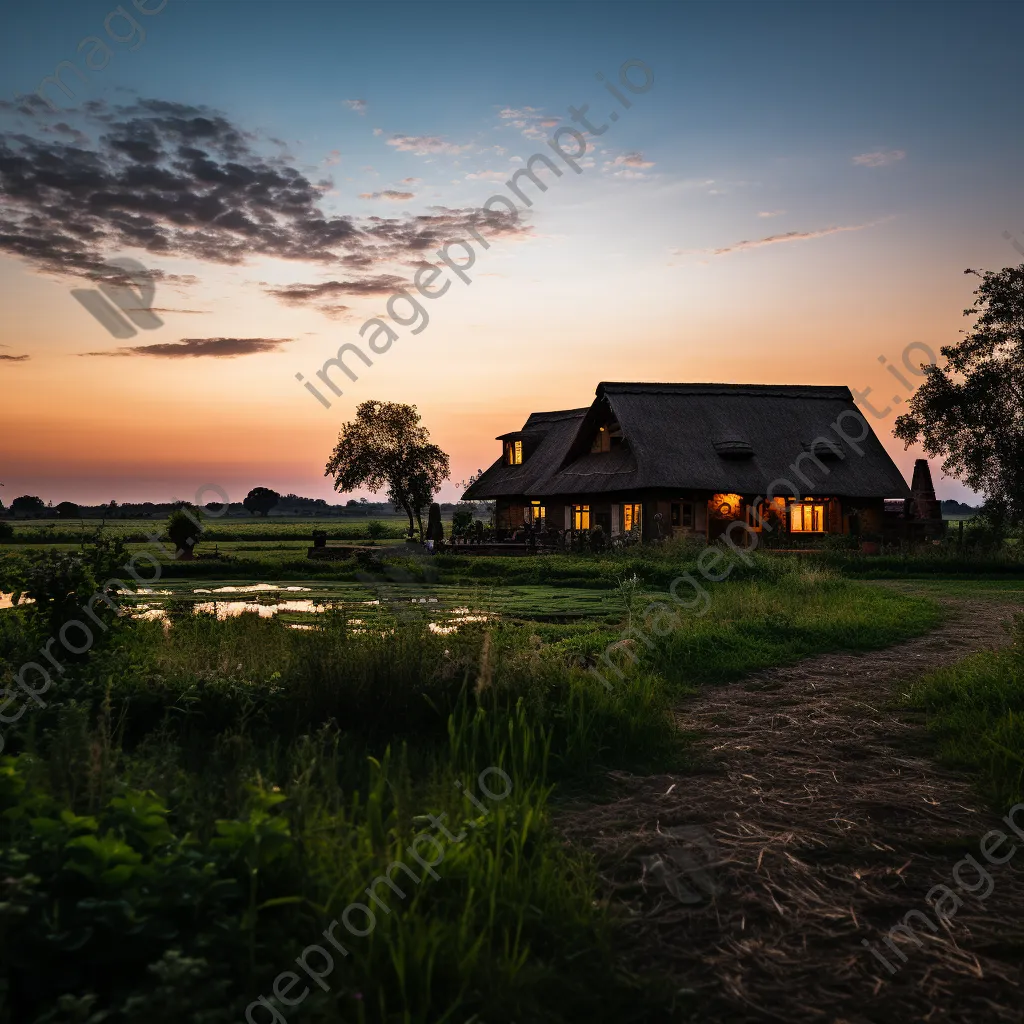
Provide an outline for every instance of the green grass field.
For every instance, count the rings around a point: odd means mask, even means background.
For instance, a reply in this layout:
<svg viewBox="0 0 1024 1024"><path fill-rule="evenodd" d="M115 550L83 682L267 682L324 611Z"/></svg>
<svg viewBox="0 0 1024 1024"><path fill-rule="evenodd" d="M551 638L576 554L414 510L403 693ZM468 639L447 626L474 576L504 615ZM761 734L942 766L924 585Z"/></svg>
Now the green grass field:
<svg viewBox="0 0 1024 1024"><path fill-rule="evenodd" d="M302 541L309 547L313 530L324 530L331 540L352 540L369 538L370 523L377 523L383 531L381 536L393 539L404 538L408 526L406 516L386 513L375 514L371 516L357 515L336 516L319 518L314 516L223 517L203 516L204 542L228 541L232 542L285 540ZM10 519L5 521L14 529L13 544L63 543L77 545L101 528L109 534L131 542L153 544L152 537L162 534L166 521L161 518L148 519L112 519L104 521L96 519Z"/></svg>
<svg viewBox="0 0 1024 1024"><path fill-rule="evenodd" d="M403 543L368 545L366 557L321 565L306 560L304 539L249 539L215 542L229 558L164 563L159 581L124 601L129 608L161 612L167 621L109 616L93 650L67 659L44 701L4 728L0 772L0 876L8 880L2 937L17 960L10 980L0 980L0 1021L145 1020L239 1021L259 996L255 1020L272 1019L274 979L336 920L349 955L336 957L326 990L311 984L301 1020L357 1024L671 1019L679 997L656 977L635 978L618 970L613 950L622 923L601 899L589 860L564 844L551 825L551 809L564 797L598 790L608 769L658 773L687 763L687 746L669 714L675 702L696 689L824 651L874 649L929 630L942 619L940 581L884 586L854 581L808 560L760 554L708 589L706 615L673 607L667 586L684 571L695 571L695 552L680 545L604 556L412 557ZM78 585L58 577L55 602L0 611L0 651L8 687L16 667L33 659ZM8 544L0 555L1 571L12 581L46 545ZM1000 578L951 584L1012 596L1023 584ZM398 894L385 882L366 892L399 862L415 868L416 883L401 869ZM375 911L373 928L346 929L356 903ZM672 609L671 629L652 629L658 605ZM504 779L502 798L488 798L480 783ZM431 850L432 875L408 853ZM606 654L626 634L631 647Z"/></svg>

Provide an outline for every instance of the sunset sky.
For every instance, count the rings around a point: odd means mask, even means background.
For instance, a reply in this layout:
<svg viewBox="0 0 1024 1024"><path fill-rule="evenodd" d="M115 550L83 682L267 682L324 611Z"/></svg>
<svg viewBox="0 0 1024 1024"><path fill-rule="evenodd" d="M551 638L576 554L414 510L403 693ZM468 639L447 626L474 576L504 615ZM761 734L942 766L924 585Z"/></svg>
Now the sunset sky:
<svg viewBox="0 0 1024 1024"><path fill-rule="evenodd" d="M50 501L139 501L191 496L200 483L218 483L237 501L255 484L331 499L323 468L341 425L368 398L416 403L458 482L499 454L495 435L519 426L531 411L588 405L600 380L847 384L890 413L870 421L907 475L915 456L888 434L908 390L884 369L915 341L937 349L957 339L975 280L962 270L1020 264L1024 247L1024 9L1012 3L336 3L295 0L153 0L125 1L120 15L111 0L36 0L6 7L0 85L0 499L35 493ZM494 223L466 276L428 303L429 324L418 334L391 321L399 340L376 355L358 333L446 242L464 238L478 208L539 151L564 172L543 192L521 179L532 204L515 225ZM158 275L152 306L163 325L115 339L72 295L106 259L133 257ZM576 175L547 141L586 103L595 128ZM344 396L329 394L314 375L348 341L374 361L347 360L359 380L332 374ZM62 60L70 99L52 84L43 89L55 112L34 93ZM649 89L631 93L620 81L620 66L632 59L631 81ZM314 381L333 403L327 410L295 377ZM970 498L958 484L945 482L940 497Z"/></svg>

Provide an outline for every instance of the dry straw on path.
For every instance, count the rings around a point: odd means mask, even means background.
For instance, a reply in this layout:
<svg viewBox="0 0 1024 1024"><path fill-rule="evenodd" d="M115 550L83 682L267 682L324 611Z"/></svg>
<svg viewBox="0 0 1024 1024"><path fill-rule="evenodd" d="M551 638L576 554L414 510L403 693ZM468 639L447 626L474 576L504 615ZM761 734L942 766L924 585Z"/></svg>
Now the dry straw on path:
<svg viewBox="0 0 1024 1024"><path fill-rule="evenodd" d="M606 805L571 808L560 821L567 838L595 854L606 894L627 916L620 953L626 967L639 974L668 972L681 990L692 992L696 1021L767 1021L869 1024L918 1021L1021 1022L1021 961L1024 954L1024 848L1008 863L990 867L995 887L984 905L968 897L947 929L917 928L923 944L900 944L907 957L898 971L893 977L861 944L866 938L877 946L910 909L932 913L924 897L938 883L950 884L951 867L1001 822L963 777L938 766L928 753L921 719L892 709L899 682L975 651L1004 645L1010 609L998 605L954 603L951 619L933 633L878 652L819 656L790 667L764 671L728 686L708 686L676 711L679 728L700 734L695 749L701 767L693 774L642 778L615 773L616 798ZM716 858L700 902L677 899L664 879L645 869L659 856L669 863L681 828L710 834Z"/></svg>

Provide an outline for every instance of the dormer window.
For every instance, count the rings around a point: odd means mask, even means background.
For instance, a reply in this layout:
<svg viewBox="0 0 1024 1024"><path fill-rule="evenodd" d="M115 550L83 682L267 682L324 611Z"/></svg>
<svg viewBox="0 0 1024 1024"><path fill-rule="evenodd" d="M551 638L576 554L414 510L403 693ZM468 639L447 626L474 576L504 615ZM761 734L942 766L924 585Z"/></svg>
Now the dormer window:
<svg viewBox="0 0 1024 1024"><path fill-rule="evenodd" d="M608 452L624 443L621 430L618 424L614 422L604 426L600 426L592 442L591 453Z"/></svg>
<svg viewBox="0 0 1024 1024"><path fill-rule="evenodd" d="M522 440L505 441L505 461L507 465L521 465L523 460Z"/></svg>

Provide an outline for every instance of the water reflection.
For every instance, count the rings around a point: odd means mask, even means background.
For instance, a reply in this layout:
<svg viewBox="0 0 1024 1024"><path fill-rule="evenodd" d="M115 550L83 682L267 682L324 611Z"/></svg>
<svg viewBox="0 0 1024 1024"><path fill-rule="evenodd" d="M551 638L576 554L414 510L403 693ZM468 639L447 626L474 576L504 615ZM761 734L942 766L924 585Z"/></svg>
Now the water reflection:
<svg viewBox="0 0 1024 1024"><path fill-rule="evenodd" d="M247 614L254 614L262 618L272 618L281 613L322 614L335 604L326 598L269 601L253 600L218 600L196 601L191 604L191 614L213 614L219 621ZM445 611L439 607L430 611L439 616L438 620L428 622L428 629L436 634L447 635L457 632L461 625L489 621L493 616L473 612L469 607L458 607ZM284 587L267 584L257 584L250 587L227 586L213 589L195 589L192 594L291 592L309 591L314 588L294 586ZM162 622L169 629L172 622L163 603L138 603L130 606L130 614L137 620ZM173 596L175 591L140 588L134 594L147 597ZM350 617L347 621L353 633L366 633L366 619ZM11 593L0 593L0 610L14 607ZM381 601L376 599L345 603L350 606L381 606ZM410 603L438 605L437 598L412 598ZM289 628L308 630L316 628L310 624L288 623ZM32 599L22 598L20 604L30 604Z"/></svg>
<svg viewBox="0 0 1024 1024"><path fill-rule="evenodd" d="M235 586L231 585L210 589L194 589L193 594L230 593L253 593L276 592L306 592L313 588L298 586L283 586L262 583L248 586Z"/></svg>
<svg viewBox="0 0 1024 1024"><path fill-rule="evenodd" d="M234 601L222 601L196 602L193 606L193 614L211 614L222 620L252 612L262 618L271 618L281 612L314 613L324 608L324 602L315 602L311 600L293 600L266 604L258 602Z"/></svg>

